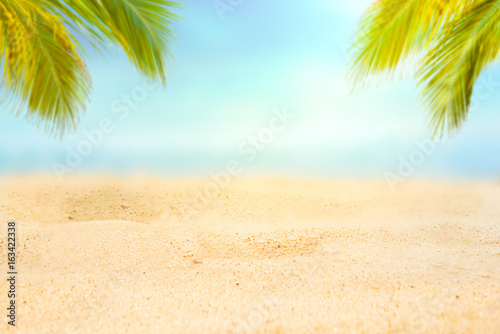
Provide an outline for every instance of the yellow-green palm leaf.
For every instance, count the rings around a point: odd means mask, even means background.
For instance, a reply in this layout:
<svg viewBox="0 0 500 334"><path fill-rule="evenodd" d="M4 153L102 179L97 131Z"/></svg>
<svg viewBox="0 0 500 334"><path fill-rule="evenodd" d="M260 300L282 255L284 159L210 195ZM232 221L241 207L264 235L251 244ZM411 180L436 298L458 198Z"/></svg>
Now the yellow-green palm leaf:
<svg viewBox="0 0 500 334"><path fill-rule="evenodd" d="M473 85L485 67L493 62L498 57L500 48L500 1L474 1L464 8L459 15L449 23L450 29L439 36L437 43L425 56L418 74L419 83L422 87L421 94L425 105L431 117L430 122L436 133L443 133L446 127L451 131L459 129L463 122L467 117L473 91Z"/></svg>
<svg viewBox="0 0 500 334"><path fill-rule="evenodd" d="M169 50L173 37L171 26L172 21L178 18L172 11L180 6L175 2L163 0L3 0L0 4L0 65L2 69L2 77L1 88L4 93L1 103L7 104L19 114L23 114L49 132L63 135L66 130L74 128L85 111L85 105L91 89L91 80L84 61L85 53L73 33L76 32L88 37L96 47L105 47L113 43L120 45L136 68L148 77L165 83L166 73L166 64L170 56Z"/></svg>
<svg viewBox="0 0 500 334"><path fill-rule="evenodd" d="M499 1L475 0L464 1L456 0L380 0L367 10L362 18L352 50L350 76L356 88L363 87L375 80L390 78L395 74L416 73L421 87L421 96L430 115L430 124L436 134L447 129L451 131L459 128L467 115L474 82L483 69L497 57L500 40L498 33L500 25L498 14Z"/></svg>

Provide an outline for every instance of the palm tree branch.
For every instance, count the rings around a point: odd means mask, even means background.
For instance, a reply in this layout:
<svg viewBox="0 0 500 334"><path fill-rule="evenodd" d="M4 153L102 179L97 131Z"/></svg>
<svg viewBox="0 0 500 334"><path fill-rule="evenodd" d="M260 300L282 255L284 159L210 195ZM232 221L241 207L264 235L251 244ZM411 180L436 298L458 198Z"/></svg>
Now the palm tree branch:
<svg viewBox="0 0 500 334"><path fill-rule="evenodd" d="M45 0L50 3L54 10L75 18L75 22L67 21L72 27L81 31L90 36L99 43L98 48L107 47L111 44L119 44L123 49L128 57L141 73L151 78L160 80L165 83L166 72L165 61L171 58L170 45L174 38L171 23L180 18L173 10L180 8L179 2L160 0L70 0L66 1L58 0ZM117 11L122 15L116 15Z"/></svg>
<svg viewBox="0 0 500 334"><path fill-rule="evenodd" d="M3 0L0 4L0 67L2 67L2 80L0 84L4 97L0 103L11 103L17 113L21 113L38 124L43 124L46 131L62 135L69 126L75 127L80 117L85 111L85 106L91 87L90 77L82 58L86 55L77 38L84 36L100 51L114 44L119 44L124 50L130 60L142 74L165 83L166 75L166 63L170 58L170 45L174 38L170 23L179 18L173 10L180 7L177 2L165 0Z"/></svg>
<svg viewBox="0 0 500 334"><path fill-rule="evenodd" d="M457 10L463 6L463 2L459 0L380 0L367 10L361 19L351 51L349 77L352 81L354 88L369 84L371 79L393 74L396 69L410 59L419 59L422 52L432 43L435 36L445 27L444 23L452 17Z"/></svg>
<svg viewBox="0 0 500 334"><path fill-rule="evenodd" d="M84 112L85 101L90 87L90 80L84 65L71 43L70 34L57 18L47 13L43 7L19 1L9 1L2 7L3 15L7 15L14 26L10 28L3 28L3 33L7 33L7 37L4 42L9 53L2 57L2 63L4 70L2 85L11 97L10 103L15 103L15 112L22 113L37 124L44 124L46 130L51 133L57 130L62 135L69 124L75 126L78 116ZM22 29L22 36L18 35Z"/></svg>
<svg viewBox="0 0 500 334"><path fill-rule="evenodd" d="M500 47L500 1L480 0L471 3L449 23L448 29L439 36L438 42L426 55L421 69L418 73L419 84L422 88L421 95L424 104L430 115L430 126L434 128L434 135L443 134L446 127L451 131L459 129L468 115L474 84L483 70L499 56Z"/></svg>

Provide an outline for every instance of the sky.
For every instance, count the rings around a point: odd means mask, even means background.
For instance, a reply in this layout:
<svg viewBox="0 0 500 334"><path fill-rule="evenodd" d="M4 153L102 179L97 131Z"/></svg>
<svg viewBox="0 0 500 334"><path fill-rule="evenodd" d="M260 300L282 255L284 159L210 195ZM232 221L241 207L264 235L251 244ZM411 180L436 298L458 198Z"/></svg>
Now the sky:
<svg viewBox="0 0 500 334"><path fill-rule="evenodd" d="M226 0L222 1L187 1L180 13L185 19L175 23L177 40L172 49L175 58L170 65L166 88L144 80L118 48L112 47L104 57L91 50L87 60L93 79L93 93L86 113L76 132L60 140L51 137L3 108L0 112L0 173L53 173L59 177L69 174L96 172L123 174L149 172L171 177L206 176L227 169L228 162L237 161L241 169L241 176L259 174L338 178L386 179L407 178L498 179L500 172L500 91L500 67L488 69L481 77L468 121L459 133L438 143L430 141L431 134L422 111L414 81L410 79L386 84L362 93L351 94L346 79L346 52L360 16L371 1L291 1Z"/></svg>

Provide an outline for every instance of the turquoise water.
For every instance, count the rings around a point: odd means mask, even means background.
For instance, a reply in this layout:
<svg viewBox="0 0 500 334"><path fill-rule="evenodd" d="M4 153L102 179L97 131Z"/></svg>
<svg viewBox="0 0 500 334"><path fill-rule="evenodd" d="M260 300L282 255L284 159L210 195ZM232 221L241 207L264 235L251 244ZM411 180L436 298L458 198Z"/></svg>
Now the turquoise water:
<svg viewBox="0 0 500 334"><path fill-rule="evenodd" d="M241 175L266 174L283 174L331 177L384 178L386 173L397 173L403 159L408 159L419 150L416 141L425 141L429 136L412 80L390 84L359 95L351 96L344 80L346 68L345 51L364 4L337 4L332 1L317 1L311 3L295 0L286 5L261 1L243 1L221 17L210 1L187 5L184 12L185 20L176 24L178 40L173 51L177 59L170 66L167 88L152 87L141 78L117 49L112 49L105 59L90 51L89 67L93 76L94 89L88 111L76 132L61 141L50 138L22 120L3 110L0 114L0 173L25 172L53 172L64 167L68 173L96 171L114 173L152 172L169 176L202 175L225 168L228 162L234 160L242 165ZM490 69L484 76L483 92L464 129L455 137L440 145L413 170L412 177L496 178L500 175L500 133L497 129L500 124L500 67ZM276 108L287 108L295 117L249 160L251 147L243 147L244 153L239 152L239 147L269 127ZM86 151L71 168L65 160L80 148ZM92 144L85 134L101 130ZM102 121L106 124L106 132L102 131Z"/></svg>

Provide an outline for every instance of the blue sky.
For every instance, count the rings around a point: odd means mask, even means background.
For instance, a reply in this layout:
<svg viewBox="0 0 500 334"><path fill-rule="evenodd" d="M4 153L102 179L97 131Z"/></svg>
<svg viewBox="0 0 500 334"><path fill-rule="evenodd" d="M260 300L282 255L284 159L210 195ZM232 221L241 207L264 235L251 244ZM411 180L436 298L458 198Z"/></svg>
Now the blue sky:
<svg viewBox="0 0 500 334"><path fill-rule="evenodd" d="M419 150L418 143L430 138L413 80L391 83L358 95L350 95L345 81L346 65L345 50L353 34L357 20L369 1L286 1L242 0L229 11L219 14L212 1L188 1L182 14L186 19L176 23L177 41L173 50L176 60L171 64L166 88L144 89L144 81L118 49L114 47L104 58L91 51L88 63L93 77L94 89L88 110L77 132L60 141L49 137L31 125L4 110L0 114L0 172L54 172L54 166L67 166L67 173L84 173L93 171L119 173L142 171L159 173L168 176L204 175L222 169L232 158L244 162L244 172L249 175L257 173L302 175L324 177L382 178L388 173L398 173L402 160L407 160ZM482 91L466 125L458 135L440 144L415 167L410 177L498 178L500 169L499 94L500 70L499 66L488 70L483 76ZM276 108L286 109L295 118L249 162L245 160L238 148L269 125ZM85 134L99 129L104 119L112 129L89 147L81 143L88 140ZM67 164L68 156L82 147L89 150L72 167ZM130 106L125 101L127 95L137 97Z"/></svg>

